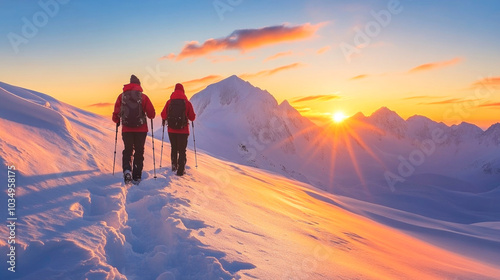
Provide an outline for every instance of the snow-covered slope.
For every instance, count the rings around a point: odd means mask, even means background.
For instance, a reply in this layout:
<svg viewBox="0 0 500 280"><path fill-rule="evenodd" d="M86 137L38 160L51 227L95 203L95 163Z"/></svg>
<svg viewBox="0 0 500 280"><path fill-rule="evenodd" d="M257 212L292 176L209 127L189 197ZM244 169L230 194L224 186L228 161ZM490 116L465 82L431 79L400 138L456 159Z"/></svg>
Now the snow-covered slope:
<svg viewBox="0 0 500 280"><path fill-rule="evenodd" d="M189 150L187 175L181 178L174 176L164 168L157 171L158 179L153 179L151 141L147 141L144 180L141 185L128 188L121 185L121 175L111 175L115 130L108 120L82 111L42 95L36 95L40 97L37 103L49 102L51 106L32 107L32 115L15 119L2 116L0 123L2 133L0 157L3 164L16 166L16 273L7 270L7 238L0 239L4 266L0 271L0 279L495 279L500 273L500 268L496 262L500 257L498 230L498 219L494 222L492 211L488 220L471 225L443 221L327 193L310 185L261 170L217 159L202 152L198 153L198 169L193 168L194 154ZM6 92L19 99L15 112L20 114L35 101L20 88L10 87ZM49 125L40 128L35 125L39 114ZM498 188L485 195L498 202L499 193ZM10 236L6 226L0 228L0 236ZM7 201L6 190L0 194L1 205ZM0 207L0 216L7 217L7 207ZM472 210L463 215L480 215ZM159 148L155 158L160 159ZM117 163L122 162L118 152ZM123 148L119 140L118 151ZM61 117L46 117L51 114Z"/></svg>
<svg viewBox="0 0 500 280"><path fill-rule="evenodd" d="M396 112L384 107L367 117L359 113L341 124L320 128L302 116L285 100L280 106L268 92L255 87L237 77L232 76L207 88L193 96L191 100L198 115L196 133L199 147L213 155L243 164L269 170L313 185L330 192L421 214L426 213L430 198L437 204L456 195L452 192L481 193L491 191L500 186L500 129L497 124L484 132L478 127L467 123L451 126L435 122L423 116L414 116L405 121ZM408 189L418 187L422 193L423 201L403 203L393 197L405 196ZM458 213L462 210L460 199L451 201ZM435 190L442 192L442 197L433 198Z"/></svg>
<svg viewBox="0 0 500 280"><path fill-rule="evenodd" d="M0 130L2 134L0 141L0 158L14 164L26 175L35 176L57 172L62 168L78 171L87 169L109 171L112 167L101 165L109 156L109 150L100 145L104 141L114 140L115 126L104 118L60 102L52 97L38 92L0 83L0 97L3 101L0 105ZM97 151L94 153L86 153L87 150Z"/></svg>

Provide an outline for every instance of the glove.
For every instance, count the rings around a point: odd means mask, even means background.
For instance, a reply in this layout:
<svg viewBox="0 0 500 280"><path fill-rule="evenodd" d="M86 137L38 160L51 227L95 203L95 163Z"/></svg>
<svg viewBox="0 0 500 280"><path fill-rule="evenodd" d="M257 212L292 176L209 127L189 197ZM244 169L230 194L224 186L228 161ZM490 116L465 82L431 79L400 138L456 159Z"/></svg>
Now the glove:
<svg viewBox="0 0 500 280"><path fill-rule="evenodd" d="M162 126L165 126L166 122L166 120L162 120Z"/></svg>
<svg viewBox="0 0 500 280"><path fill-rule="evenodd" d="M120 119L116 124L116 127L119 127L121 123Z"/></svg>

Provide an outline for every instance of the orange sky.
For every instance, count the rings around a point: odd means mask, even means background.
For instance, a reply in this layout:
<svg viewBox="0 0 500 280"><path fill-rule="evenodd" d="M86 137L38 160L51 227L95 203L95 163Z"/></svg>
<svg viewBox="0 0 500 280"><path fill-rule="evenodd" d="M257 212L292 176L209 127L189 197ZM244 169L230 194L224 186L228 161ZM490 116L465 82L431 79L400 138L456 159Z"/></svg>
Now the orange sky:
<svg viewBox="0 0 500 280"><path fill-rule="evenodd" d="M60 100L92 112L109 116L114 102L132 73L137 75L157 110L161 110L176 83L183 82L189 97L210 84L234 74L273 94L279 102L286 99L305 116L319 122L329 120L338 110L349 116L361 112L368 115L384 105L405 118L418 114L449 124L471 122L485 128L499 121L500 98L499 37L494 35L500 28L496 3L471 1L450 6L444 3L400 1L369 3L362 1L292 1L247 1L220 11L210 3L200 3L196 9L185 3L176 4L131 2L121 5L87 3L79 6L71 2L60 7L60 12L25 39L22 17L29 18L41 8L35 3L23 6L10 2L1 13L6 30L10 30L0 47L0 78L4 82L44 92ZM136 17L135 21L126 20L130 15ZM186 20L195 16L196 22Z"/></svg>

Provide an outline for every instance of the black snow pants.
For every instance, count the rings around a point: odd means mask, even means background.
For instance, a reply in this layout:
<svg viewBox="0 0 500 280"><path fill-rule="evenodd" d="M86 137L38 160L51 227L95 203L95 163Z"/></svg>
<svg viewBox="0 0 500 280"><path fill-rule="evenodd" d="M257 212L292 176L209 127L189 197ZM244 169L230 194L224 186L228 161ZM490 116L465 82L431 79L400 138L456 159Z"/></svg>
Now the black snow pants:
<svg viewBox="0 0 500 280"><path fill-rule="evenodd" d="M124 147L122 161L123 173L127 170L131 171L132 173L133 180L141 179L142 175L143 166L144 158L144 148L147 135L147 132L122 132L122 138L124 143ZM132 165L132 155L133 157L133 168Z"/></svg>
<svg viewBox="0 0 500 280"><path fill-rule="evenodd" d="M187 160L186 155L186 151L188 140L189 134L169 133L168 134L171 145L171 159L172 167L177 167L177 174L181 175L184 173L185 167Z"/></svg>

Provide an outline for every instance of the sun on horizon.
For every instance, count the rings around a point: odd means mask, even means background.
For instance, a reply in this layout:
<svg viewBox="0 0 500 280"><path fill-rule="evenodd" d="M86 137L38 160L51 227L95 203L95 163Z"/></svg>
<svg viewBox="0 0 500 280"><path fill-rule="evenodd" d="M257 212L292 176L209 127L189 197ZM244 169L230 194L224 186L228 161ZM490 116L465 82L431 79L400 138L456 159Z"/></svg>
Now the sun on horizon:
<svg viewBox="0 0 500 280"><path fill-rule="evenodd" d="M338 111L332 114L332 118L333 122L337 123L341 123L343 121L347 118L349 117L347 116L341 111Z"/></svg>

